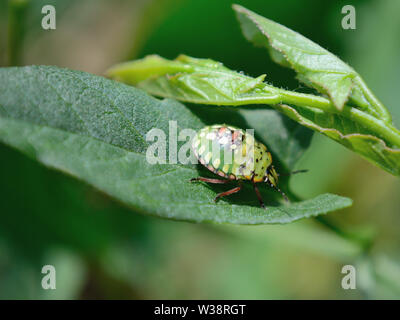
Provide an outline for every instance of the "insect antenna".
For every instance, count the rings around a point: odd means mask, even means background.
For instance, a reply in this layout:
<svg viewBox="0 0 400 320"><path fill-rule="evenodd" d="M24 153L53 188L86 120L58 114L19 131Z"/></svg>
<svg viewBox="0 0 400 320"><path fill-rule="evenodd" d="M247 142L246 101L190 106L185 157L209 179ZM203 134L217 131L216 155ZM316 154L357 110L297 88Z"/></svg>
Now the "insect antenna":
<svg viewBox="0 0 400 320"><path fill-rule="evenodd" d="M289 176L295 174L308 172L310 170L306 169L302 169L301 170L297 170L287 173L283 173L277 175L281 176Z"/></svg>

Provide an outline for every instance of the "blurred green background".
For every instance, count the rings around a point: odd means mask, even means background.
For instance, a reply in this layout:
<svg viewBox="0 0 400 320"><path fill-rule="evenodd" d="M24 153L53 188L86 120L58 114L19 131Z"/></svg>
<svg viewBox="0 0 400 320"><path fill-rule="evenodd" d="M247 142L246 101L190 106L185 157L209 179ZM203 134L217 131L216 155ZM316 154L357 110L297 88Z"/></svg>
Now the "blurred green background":
<svg viewBox="0 0 400 320"><path fill-rule="evenodd" d="M196 224L168 221L136 214L85 184L46 168L4 145L0 146L0 299L78 299L82 298L165 299L400 299L400 181L323 136L315 134L311 146L298 164L298 168L310 168L309 174L294 176L291 181L292 189L304 199L327 191L354 198L354 207L330 214L323 220L306 220L283 226L258 226L254 227ZM0 66L37 64L56 65L102 75L107 68L116 63L155 52L170 59L182 53L197 57L217 59L229 67L256 76L267 72L267 79L276 85L295 90L307 90L294 79L294 72L272 63L264 49L254 47L243 38L229 0L87 0L83 1L39 0L0 0ZM341 57L360 73L373 91L391 111L396 125L400 128L400 18L400 0L321 1L317 0L236 0L241 4L258 13L296 30ZM41 7L46 4L53 4L57 12L57 30L42 30L41 25ZM41 289L41 267L47 264L55 265L57 273L57 290ZM355 6L357 15L357 30L341 29L341 8L349 3ZM355 265L357 272L357 290L343 290L341 268L347 264Z"/></svg>

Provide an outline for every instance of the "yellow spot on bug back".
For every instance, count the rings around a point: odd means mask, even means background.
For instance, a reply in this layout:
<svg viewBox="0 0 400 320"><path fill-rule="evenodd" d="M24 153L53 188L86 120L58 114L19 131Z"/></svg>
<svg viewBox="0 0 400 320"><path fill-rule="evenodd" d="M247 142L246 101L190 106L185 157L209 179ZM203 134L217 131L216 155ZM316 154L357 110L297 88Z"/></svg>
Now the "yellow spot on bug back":
<svg viewBox="0 0 400 320"><path fill-rule="evenodd" d="M227 164L225 164L222 169L223 172L228 172L229 168L229 165Z"/></svg>
<svg viewBox="0 0 400 320"><path fill-rule="evenodd" d="M214 168L218 168L220 164L220 159L218 158L214 160L213 163Z"/></svg>
<svg viewBox="0 0 400 320"><path fill-rule="evenodd" d="M242 155L243 157L246 156L246 151L247 149L246 144L243 144L242 149Z"/></svg>

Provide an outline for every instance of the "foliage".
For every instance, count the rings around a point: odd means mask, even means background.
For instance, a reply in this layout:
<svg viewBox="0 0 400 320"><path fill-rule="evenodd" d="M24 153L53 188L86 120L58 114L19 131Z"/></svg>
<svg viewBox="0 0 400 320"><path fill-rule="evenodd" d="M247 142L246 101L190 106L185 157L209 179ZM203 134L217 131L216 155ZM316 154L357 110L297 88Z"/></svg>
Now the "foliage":
<svg viewBox="0 0 400 320"><path fill-rule="evenodd" d="M84 180L141 212L167 218L200 222L204 221L225 222L244 224L285 223L342 208L351 205L351 200L330 194L321 195L313 199L286 205L273 200L277 195L268 191L270 205L266 211L259 208L256 201L252 201L248 194L252 189L240 197L213 203L215 192L205 185L199 184L190 184L189 179L198 175L196 165L168 164L149 164L146 159L147 142L145 136L154 127L169 133L169 121L176 121L179 129L184 128L200 129L205 124L182 104L169 100L157 100L136 89L123 84L88 74L54 67L3 68L0 73L0 82L3 89L0 95L0 137L2 141L15 147L46 165L63 171ZM278 129L275 135L282 134ZM184 143L180 142L178 150Z"/></svg>
<svg viewBox="0 0 400 320"><path fill-rule="evenodd" d="M207 59L197 59L181 55L176 60L170 61L154 55L140 60L116 65L107 72L110 76L121 81L137 86L152 94L164 97L174 98L188 102L218 105L229 105L268 104L302 125L319 132L338 142L394 175L400 175L400 132L392 125L390 114L372 93L358 74L350 67L338 58L310 40L283 26L258 15L240 6L234 6L246 37L255 44L267 46L274 61L294 69L299 79L328 97L300 93L277 88L264 82L265 75L254 78L228 69L220 63Z"/></svg>

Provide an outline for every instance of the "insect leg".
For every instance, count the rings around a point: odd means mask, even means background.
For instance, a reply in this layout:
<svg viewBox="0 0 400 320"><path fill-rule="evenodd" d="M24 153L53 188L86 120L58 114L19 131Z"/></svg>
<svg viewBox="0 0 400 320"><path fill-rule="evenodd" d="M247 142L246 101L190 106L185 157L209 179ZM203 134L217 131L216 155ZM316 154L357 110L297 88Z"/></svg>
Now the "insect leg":
<svg viewBox="0 0 400 320"><path fill-rule="evenodd" d="M281 193L282 196L286 202L290 202L288 198L284 192L283 191L282 192L280 188L271 184L271 187L275 189L280 193Z"/></svg>
<svg viewBox="0 0 400 320"><path fill-rule="evenodd" d="M217 194L217 195L214 200L215 203L220 197L222 197L227 196L232 194L235 193L236 193L241 190L242 186L240 183L239 186L230 190Z"/></svg>
<svg viewBox="0 0 400 320"><path fill-rule="evenodd" d="M258 199L260 203L261 208L264 208L265 210L265 206L262 198L257 186L256 187L256 183L253 182L253 186Z"/></svg>
<svg viewBox="0 0 400 320"><path fill-rule="evenodd" d="M193 178L189 181L191 182L198 181L208 182L206 183L221 184L228 183L232 180L217 179L209 178L200 177L196 177L198 178Z"/></svg>

